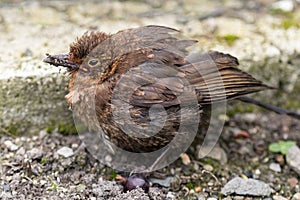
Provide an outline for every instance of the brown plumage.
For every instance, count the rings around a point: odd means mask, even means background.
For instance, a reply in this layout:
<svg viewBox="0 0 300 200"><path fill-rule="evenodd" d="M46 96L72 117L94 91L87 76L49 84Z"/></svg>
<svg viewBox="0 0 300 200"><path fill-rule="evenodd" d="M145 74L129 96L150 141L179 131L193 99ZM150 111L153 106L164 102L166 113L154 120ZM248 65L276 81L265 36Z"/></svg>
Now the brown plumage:
<svg viewBox="0 0 300 200"><path fill-rule="evenodd" d="M201 117L199 129L206 126L209 113L205 111L212 103L267 89L269 87L237 68L239 64L237 59L231 55L213 51L202 53L189 54L187 48L197 42L193 40L184 40L178 39L178 31L171 28L159 26L146 26L144 27L125 30L111 35L100 32L86 33L70 46L70 53L63 55L53 56L49 55L44 61L53 65L59 65L67 67L71 74L69 85L69 94L65 97L72 108L77 107L77 113L83 122L91 129L103 129L109 141L125 150L136 152L149 152L162 148L170 142L180 127L180 119L190 117L187 113L192 112L192 107L180 105L183 100L177 97L186 92L195 95ZM130 120L139 125L140 129L132 131L146 137L135 137L123 132L122 127L127 119L116 119L114 112L123 113L127 111L123 106L116 107L116 105L129 102ZM146 130L150 126L156 126L153 120L157 122L165 122L155 135L150 137ZM157 110L151 117L149 111L155 105L160 105L165 109L167 116ZM128 100L122 98L122 93L133 90ZM97 119L91 117L95 109ZM187 103L194 100L186 98ZM134 84L140 87L133 88ZM118 90L117 86L122 89Z"/></svg>

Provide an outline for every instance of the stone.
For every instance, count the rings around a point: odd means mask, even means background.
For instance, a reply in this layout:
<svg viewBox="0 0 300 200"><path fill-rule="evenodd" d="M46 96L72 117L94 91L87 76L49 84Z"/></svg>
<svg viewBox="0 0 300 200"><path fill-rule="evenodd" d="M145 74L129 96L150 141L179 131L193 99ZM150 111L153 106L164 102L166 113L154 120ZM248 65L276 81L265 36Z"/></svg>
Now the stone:
<svg viewBox="0 0 300 200"><path fill-rule="evenodd" d="M57 152L57 154L58 154L65 157L66 158L70 157L74 155L74 153L72 149L68 147L64 147L60 148Z"/></svg>
<svg viewBox="0 0 300 200"><path fill-rule="evenodd" d="M203 167L204 170L211 172L214 170L213 166L208 164L205 164Z"/></svg>
<svg viewBox="0 0 300 200"><path fill-rule="evenodd" d="M299 200L300 198L300 192L296 193L295 193L292 198L292 200Z"/></svg>
<svg viewBox="0 0 300 200"><path fill-rule="evenodd" d="M286 155L286 160L288 165L296 172L300 175L300 151L299 147L295 145L295 146L290 147Z"/></svg>
<svg viewBox="0 0 300 200"><path fill-rule="evenodd" d="M269 166L270 169L276 172L281 172L281 168L280 164L276 163L271 163Z"/></svg>
<svg viewBox="0 0 300 200"><path fill-rule="evenodd" d="M221 147L217 146L213 147L213 149L212 150L210 146L200 146L202 147L198 149L197 155L198 159L200 159L206 156L217 160L222 164L226 164L228 160L226 152Z"/></svg>
<svg viewBox="0 0 300 200"><path fill-rule="evenodd" d="M4 144L9 151L16 151L19 147L11 141L10 140L6 140L5 142L4 140Z"/></svg>
<svg viewBox="0 0 300 200"><path fill-rule="evenodd" d="M29 157L29 158L34 159L38 159L42 157L43 155L43 153L41 149L36 148L32 148L32 149L27 152L27 153Z"/></svg>
<svg viewBox="0 0 300 200"><path fill-rule="evenodd" d="M238 177L236 177L228 182L221 190L221 193L224 195L236 194L241 195L263 196L268 196L271 194L272 190L269 185L261 181L253 179L245 179Z"/></svg>
<svg viewBox="0 0 300 200"><path fill-rule="evenodd" d="M171 183L176 181L177 180L173 177L168 177L164 179L151 178L149 179L152 184L154 183L164 187L169 188L171 185Z"/></svg>
<svg viewBox="0 0 300 200"><path fill-rule="evenodd" d="M184 153L183 152L180 156L182 160L182 163L185 165L189 165L191 163L190 156L189 158L188 154Z"/></svg>

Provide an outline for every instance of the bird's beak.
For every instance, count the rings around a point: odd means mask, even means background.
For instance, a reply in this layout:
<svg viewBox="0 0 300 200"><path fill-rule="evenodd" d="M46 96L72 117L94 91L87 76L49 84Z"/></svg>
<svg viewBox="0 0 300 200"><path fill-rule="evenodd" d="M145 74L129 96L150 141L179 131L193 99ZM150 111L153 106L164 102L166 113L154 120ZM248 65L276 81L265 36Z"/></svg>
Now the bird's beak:
<svg viewBox="0 0 300 200"><path fill-rule="evenodd" d="M43 58L43 62L47 63L51 65L57 66L61 66L66 67L71 70L78 70L79 68L79 66L75 63L71 62L69 59L69 54L52 55L51 55L47 53L46 54L47 57L44 60Z"/></svg>

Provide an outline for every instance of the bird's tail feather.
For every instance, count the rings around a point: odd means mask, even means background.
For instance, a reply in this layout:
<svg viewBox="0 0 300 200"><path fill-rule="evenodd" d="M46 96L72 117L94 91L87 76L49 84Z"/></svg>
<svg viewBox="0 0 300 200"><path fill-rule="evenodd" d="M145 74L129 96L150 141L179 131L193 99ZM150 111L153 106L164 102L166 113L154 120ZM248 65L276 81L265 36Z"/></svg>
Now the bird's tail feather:
<svg viewBox="0 0 300 200"><path fill-rule="evenodd" d="M242 71L237 68L238 64L238 60L234 57L228 54L225 54L213 51L211 51L205 54L195 54L186 58L189 64L181 66L180 70L185 71L186 77L193 86L199 95L199 102L203 104L209 104L215 102L233 98L267 89L272 89L270 87L257 80L247 73Z"/></svg>

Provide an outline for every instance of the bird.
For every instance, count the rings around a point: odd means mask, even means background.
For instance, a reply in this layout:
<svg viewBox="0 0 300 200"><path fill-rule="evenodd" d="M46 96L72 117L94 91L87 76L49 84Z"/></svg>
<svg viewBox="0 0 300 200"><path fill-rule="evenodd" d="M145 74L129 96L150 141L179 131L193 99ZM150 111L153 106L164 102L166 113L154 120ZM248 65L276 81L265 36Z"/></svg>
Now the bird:
<svg viewBox="0 0 300 200"><path fill-rule="evenodd" d="M205 52L192 52L191 48L198 42L191 39L182 39L180 31L169 27L152 25L127 29L113 34L106 33L99 31L86 32L71 44L68 53L55 55L46 54L47 56L43 61L51 65L66 67L70 75L68 87L69 93L65 96L71 109L76 110L78 116L84 125L91 129L103 131L105 139L110 143L126 151L137 153L144 153L156 151L169 144L177 134L183 118L187 127L196 124L198 130L206 129L209 123L209 110L213 104L237 98L248 103L252 101L244 95L272 88L240 69L238 59L232 55L212 50ZM268 108L268 104L259 103L255 100L251 102ZM184 133L189 135L189 130Z"/></svg>

